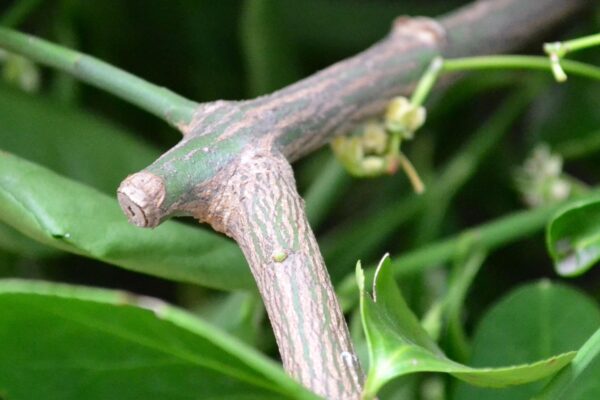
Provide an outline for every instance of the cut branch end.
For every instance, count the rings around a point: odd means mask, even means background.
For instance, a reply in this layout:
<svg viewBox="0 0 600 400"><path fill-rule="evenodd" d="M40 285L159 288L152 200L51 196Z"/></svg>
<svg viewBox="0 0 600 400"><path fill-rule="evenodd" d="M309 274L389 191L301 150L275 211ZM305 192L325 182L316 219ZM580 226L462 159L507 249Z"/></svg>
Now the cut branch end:
<svg viewBox="0 0 600 400"><path fill-rule="evenodd" d="M119 204L130 222L139 227L145 227L152 228L159 225L164 216L161 208L165 195L165 188L162 179L157 176L147 172L141 172L129 176L119 187L117 193Z"/></svg>

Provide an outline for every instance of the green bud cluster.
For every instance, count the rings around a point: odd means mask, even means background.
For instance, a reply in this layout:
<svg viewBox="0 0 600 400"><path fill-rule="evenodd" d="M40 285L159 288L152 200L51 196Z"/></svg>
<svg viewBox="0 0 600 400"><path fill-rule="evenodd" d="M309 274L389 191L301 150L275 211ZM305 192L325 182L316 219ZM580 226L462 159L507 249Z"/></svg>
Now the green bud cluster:
<svg viewBox="0 0 600 400"><path fill-rule="evenodd" d="M335 137L331 143L333 151L339 161L351 175L358 177L374 177L389 174L393 174L406 163L406 159L400 152L401 141L412 139L416 130L422 126L425 121L426 113L423 107L413 105L406 97L396 97L390 101L383 118L370 120L360 126L349 135Z"/></svg>
<svg viewBox="0 0 600 400"><path fill-rule="evenodd" d="M413 105L406 97L395 97L389 104L385 116L385 125L387 130L392 133L397 133L401 135L402 139L412 139L414 136L414 132L420 128L424 124L426 117L426 111L424 107Z"/></svg>

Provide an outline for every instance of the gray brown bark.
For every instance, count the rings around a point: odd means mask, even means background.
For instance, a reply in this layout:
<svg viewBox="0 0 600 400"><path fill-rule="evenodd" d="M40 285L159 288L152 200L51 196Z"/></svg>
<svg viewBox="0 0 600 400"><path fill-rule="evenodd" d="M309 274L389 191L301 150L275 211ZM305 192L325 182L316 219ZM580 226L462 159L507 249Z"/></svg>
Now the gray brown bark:
<svg viewBox="0 0 600 400"><path fill-rule="evenodd" d="M257 149L249 149L216 177L215 198L208 207L200 212L202 219L208 220L234 238L241 247L249 263L268 312L285 369L295 378L316 393L329 399L354 399L359 397L362 387L363 375L355 355L343 315L339 306L315 238L309 226L304 210L304 203L297 192L291 166L281 154L271 152L268 148L257 146Z"/></svg>

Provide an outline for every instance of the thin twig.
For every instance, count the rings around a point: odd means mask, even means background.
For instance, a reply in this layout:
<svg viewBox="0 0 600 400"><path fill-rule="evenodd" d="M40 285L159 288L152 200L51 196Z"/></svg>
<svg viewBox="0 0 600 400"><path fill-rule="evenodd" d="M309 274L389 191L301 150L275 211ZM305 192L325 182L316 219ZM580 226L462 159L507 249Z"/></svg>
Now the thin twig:
<svg viewBox="0 0 600 400"><path fill-rule="evenodd" d="M20 54L34 61L65 71L86 82L125 100L167 121L178 128L190 122L197 104L163 87L158 86L95 58L54 44L30 35L21 33L4 28L0 28L0 47L12 52Z"/></svg>

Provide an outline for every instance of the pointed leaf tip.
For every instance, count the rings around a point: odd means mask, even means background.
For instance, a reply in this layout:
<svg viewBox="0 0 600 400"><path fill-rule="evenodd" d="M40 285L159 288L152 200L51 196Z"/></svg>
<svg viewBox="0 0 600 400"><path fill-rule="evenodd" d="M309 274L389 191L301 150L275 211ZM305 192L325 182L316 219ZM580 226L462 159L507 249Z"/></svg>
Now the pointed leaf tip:
<svg viewBox="0 0 600 400"><path fill-rule="evenodd" d="M377 290L377 301L371 301L366 296L361 296L361 310L366 339L369 350L370 367L365 385L366 393L374 397L379 389L396 377L419 372L438 372L450 374L473 385L491 387L501 387L526 383L541 379L555 373L570 362L576 353L566 353L533 363L494 368L475 368L452 361L445 355L420 324L417 318L407 305L390 272L388 254L381 261L377 269L374 285Z"/></svg>
<svg viewBox="0 0 600 400"><path fill-rule="evenodd" d="M359 260L356 265L356 267L355 271L357 283L361 297L364 290L364 280L365 282L364 272L361 265L361 261Z"/></svg>
<svg viewBox="0 0 600 400"><path fill-rule="evenodd" d="M373 280L373 287L372 289L374 302L375 301L377 300L377 287L379 278L383 269L388 269L390 264L391 264L391 259L389 253L385 253L381 260L380 261L376 269Z"/></svg>

